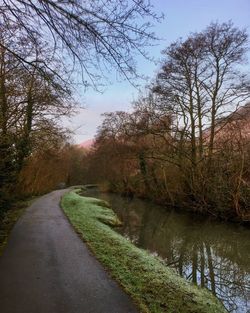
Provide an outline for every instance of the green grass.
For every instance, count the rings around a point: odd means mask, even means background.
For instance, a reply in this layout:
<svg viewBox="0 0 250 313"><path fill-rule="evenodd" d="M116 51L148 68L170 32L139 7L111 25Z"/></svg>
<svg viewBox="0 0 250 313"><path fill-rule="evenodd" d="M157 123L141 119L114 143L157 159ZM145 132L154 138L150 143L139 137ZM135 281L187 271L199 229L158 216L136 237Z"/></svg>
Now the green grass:
<svg viewBox="0 0 250 313"><path fill-rule="evenodd" d="M9 235L12 229L17 221L24 212L27 207L37 198L35 197L36 198L31 198L27 200L24 200L16 202L14 206L12 207L6 212L5 213L3 217L0 221L0 256L1 256L6 245L7 244Z"/></svg>
<svg viewBox="0 0 250 313"><path fill-rule="evenodd" d="M112 229L112 226L120 225L120 222L115 214L109 207L108 203L98 199L82 197L76 193L78 191L72 191L64 196L61 202L62 208L74 227L96 256L116 280L122 285L126 292L130 294L133 299L137 304L142 312L158 313L162 312L173 313L215 313L226 312L221 303L208 291L195 286L189 283L179 276L171 269L164 265L161 260L151 255L145 251L136 247L126 239Z"/></svg>

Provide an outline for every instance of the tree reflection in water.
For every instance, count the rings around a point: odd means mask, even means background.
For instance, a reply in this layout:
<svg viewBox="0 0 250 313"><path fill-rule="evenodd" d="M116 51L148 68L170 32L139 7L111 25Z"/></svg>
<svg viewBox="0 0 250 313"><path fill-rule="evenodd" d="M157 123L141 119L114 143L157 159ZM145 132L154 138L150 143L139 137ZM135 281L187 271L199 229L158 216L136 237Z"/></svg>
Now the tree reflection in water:
<svg viewBox="0 0 250 313"><path fill-rule="evenodd" d="M224 305L229 312L246 313L250 311L250 230L239 226L229 224L225 224L198 218L188 214L177 213L172 211L167 211L162 208L151 203L137 199L130 199L123 198L117 195L101 193L96 190L90 190L87 195L104 199L110 202L113 208L123 222L123 227L118 230L120 232L138 246L148 250L152 253L164 259L167 265L173 268L182 276L194 283L207 288L224 303Z"/></svg>
<svg viewBox="0 0 250 313"><path fill-rule="evenodd" d="M228 256L222 252L217 250L216 244L211 244L207 241L202 242L190 242L185 247L182 243L174 248L174 255L169 263L169 258L166 258L166 263L177 270L181 276L183 276L195 283L212 291L213 294L223 301L229 312L247 312L248 309L247 304L247 299L249 299L249 273L241 268L240 265L231 260Z"/></svg>

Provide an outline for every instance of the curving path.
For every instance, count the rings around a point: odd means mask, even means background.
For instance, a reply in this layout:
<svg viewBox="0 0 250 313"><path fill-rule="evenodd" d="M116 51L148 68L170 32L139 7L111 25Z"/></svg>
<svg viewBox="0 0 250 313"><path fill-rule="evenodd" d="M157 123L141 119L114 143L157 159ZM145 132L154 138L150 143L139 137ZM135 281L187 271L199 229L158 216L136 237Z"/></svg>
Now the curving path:
<svg viewBox="0 0 250 313"><path fill-rule="evenodd" d="M52 192L40 198L31 205L17 223L12 231L8 244L0 261L0 313L6 313L133 313L138 312L130 299L108 275L76 234L59 207L60 198L68 190L61 190Z"/></svg>

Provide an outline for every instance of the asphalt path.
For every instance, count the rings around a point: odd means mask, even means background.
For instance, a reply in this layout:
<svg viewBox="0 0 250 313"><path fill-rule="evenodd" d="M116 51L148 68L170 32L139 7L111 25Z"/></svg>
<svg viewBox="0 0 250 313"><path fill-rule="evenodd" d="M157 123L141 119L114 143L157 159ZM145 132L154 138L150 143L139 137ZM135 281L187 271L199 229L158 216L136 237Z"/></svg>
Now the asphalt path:
<svg viewBox="0 0 250 313"><path fill-rule="evenodd" d="M117 283L113 281L74 231L59 206L60 198L67 190L61 190L52 192L36 200L26 211L16 224L11 233L8 244L3 254L0 258L0 313L6 313L133 313L138 312L128 295L124 292Z"/></svg>

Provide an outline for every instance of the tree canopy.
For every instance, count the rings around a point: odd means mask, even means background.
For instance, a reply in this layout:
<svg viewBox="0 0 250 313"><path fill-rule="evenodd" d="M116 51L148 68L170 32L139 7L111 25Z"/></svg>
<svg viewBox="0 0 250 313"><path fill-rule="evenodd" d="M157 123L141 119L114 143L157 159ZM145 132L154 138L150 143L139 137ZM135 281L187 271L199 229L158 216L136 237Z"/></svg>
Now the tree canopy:
<svg viewBox="0 0 250 313"><path fill-rule="evenodd" d="M19 32L29 37L32 42L36 42L40 40L50 48L61 61L67 69L73 76L76 69L81 70L82 78L85 85L97 85L97 78L103 77L105 70L111 66L124 76L129 79L136 76L135 65L133 54L138 53L146 57L145 47L150 44L157 38L150 30L152 20L160 19L154 12L152 6L149 1L141 0L94 0L90 1L76 0L68 0L64 1L56 0L3 0L0 6L0 23L6 26L11 36L17 35L12 25L18 26ZM6 47L11 52L22 61L43 69L44 66L50 69L50 64L41 59L34 58L26 59L17 51Z"/></svg>

